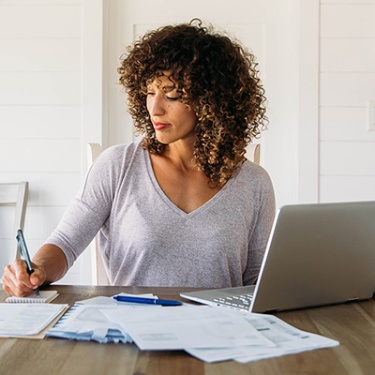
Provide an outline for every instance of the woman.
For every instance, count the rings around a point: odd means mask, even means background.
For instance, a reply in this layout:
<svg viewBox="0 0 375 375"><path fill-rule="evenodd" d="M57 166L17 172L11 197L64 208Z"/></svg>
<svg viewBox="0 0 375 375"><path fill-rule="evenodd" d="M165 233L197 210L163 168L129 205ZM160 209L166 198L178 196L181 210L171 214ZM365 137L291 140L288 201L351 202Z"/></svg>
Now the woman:
<svg viewBox="0 0 375 375"><path fill-rule="evenodd" d="M189 24L167 26L148 33L130 48L119 69L120 81L128 94L128 104L137 132L143 135L142 141L110 147L99 156L87 176L84 186L69 206L56 230L32 259L35 271L30 277L22 260L7 266L3 279L3 288L9 295L28 295L39 285L60 280L99 231L99 244L111 284L118 285L193 287L214 288L247 285L256 282L275 212L274 194L271 181L264 169L245 159L245 148L252 139L258 136L266 124L264 91L257 75L254 56L229 38L201 25L200 20L194 20Z"/></svg>

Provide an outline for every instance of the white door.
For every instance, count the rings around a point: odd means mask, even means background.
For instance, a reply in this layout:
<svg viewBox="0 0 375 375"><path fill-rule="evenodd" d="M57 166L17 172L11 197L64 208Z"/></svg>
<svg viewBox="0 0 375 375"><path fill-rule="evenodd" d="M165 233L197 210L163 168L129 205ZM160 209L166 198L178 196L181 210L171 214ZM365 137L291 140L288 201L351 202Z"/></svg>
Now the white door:
<svg viewBox="0 0 375 375"><path fill-rule="evenodd" d="M136 38L147 30L163 25L189 21L194 18L199 18L205 23L211 23L216 27L227 31L231 35L237 38L253 52L259 63L260 76L263 82L268 100L269 127L260 140L262 146L261 155L261 164L267 169L274 183L278 206L295 201L297 196L297 179L293 174L297 167L297 157L296 104L297 79L295 39L294 31L295 15L291 9L292 0L235 0L229 1L205 0L174 1L168 0L140 0L134 1L112 0L107 3L108 7L107 20L107 46L106 63L108 67L108 125L107 146L119 143L127 143L133 139L131 119L126 112L124 95L116 84L118 77L116 70L119 64L119 58L127 46Z"/></svg>

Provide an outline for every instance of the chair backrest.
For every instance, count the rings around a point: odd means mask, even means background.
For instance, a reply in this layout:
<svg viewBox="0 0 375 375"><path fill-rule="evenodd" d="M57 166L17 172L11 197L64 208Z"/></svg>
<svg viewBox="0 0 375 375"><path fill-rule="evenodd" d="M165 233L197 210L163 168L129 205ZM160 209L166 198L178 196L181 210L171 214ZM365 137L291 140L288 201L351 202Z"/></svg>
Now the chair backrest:
<svg viewBox="0 0 375 375"><path fill-rule="evenodd" d="M246 155L247 159L248 159L256 164L260 164L260 144L256 143L251 143L247 146L246 151Z"/></svg>
<svg viewBox="0 0 375 375"><path fill-rule="evenodd" d="M15 208L14 215L14 220L11 233L13 246L10 249L14 248L14 252L10 251L9 258L9 263L20 257L19 249L17 243L16 239L17 229L24 229L24 225L28 196L28 182L20 182L18 183L0 183L0 206L5 206L3 207L11 206Z"/></svg>
<svg viewBox="0 0 375 375"><path fill-rule="evenodd" d="M98 246L98 236L96 236L91 245L92 265L92 281L93 285L110 285L106 270ZM87 148L88 166L90 167L96 158L102 150L101 145L96 143L89 143Z"/></svg>

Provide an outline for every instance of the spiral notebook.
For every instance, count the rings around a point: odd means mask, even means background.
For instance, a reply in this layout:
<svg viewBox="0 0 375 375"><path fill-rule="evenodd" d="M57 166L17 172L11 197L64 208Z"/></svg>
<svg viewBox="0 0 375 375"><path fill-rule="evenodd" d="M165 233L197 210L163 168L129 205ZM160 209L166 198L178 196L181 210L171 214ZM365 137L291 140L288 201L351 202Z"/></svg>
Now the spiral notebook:
<svg viewBox="0 0 375 375"><path fill-rule="evenodd" d="M29 303L27 304L36 303L48 303L50 302L58 296L58 292L54 290L47 290L45 291L39 291L40 295L39 296L33 295L25 297L19 297L13 296L6 298L6 302L9 303Z"/></svg>

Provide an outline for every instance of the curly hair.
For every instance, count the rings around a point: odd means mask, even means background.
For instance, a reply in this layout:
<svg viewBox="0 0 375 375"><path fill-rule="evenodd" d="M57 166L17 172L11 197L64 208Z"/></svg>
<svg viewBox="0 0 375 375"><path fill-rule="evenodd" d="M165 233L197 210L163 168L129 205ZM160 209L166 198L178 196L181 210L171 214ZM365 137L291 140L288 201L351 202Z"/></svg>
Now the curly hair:
<svg viewBox="0 0 375 375"><path fill-rule="evenodd" d="M238 168L245 160L246 146L266 128L268 122L265 112L265 101L264 90L258 75L257 64L253 55L237 42L222 34L215 32L211 26L203 27L201 21L195 19L188 23L166 26L149 32L127 49L128 54L121 62L118 72L120 76L119 81L124 87L127 94L129 111L133 119L137 134L143 134L143 147L151 153L162 154L168 146L157 141L146 105L147 86L152 80L168 71L181 94L179 100L189 106L197 115L196 136L193 153L193 159L197 167L203 171L208 178L212 186L223 186L235 173Z"/></svg>

